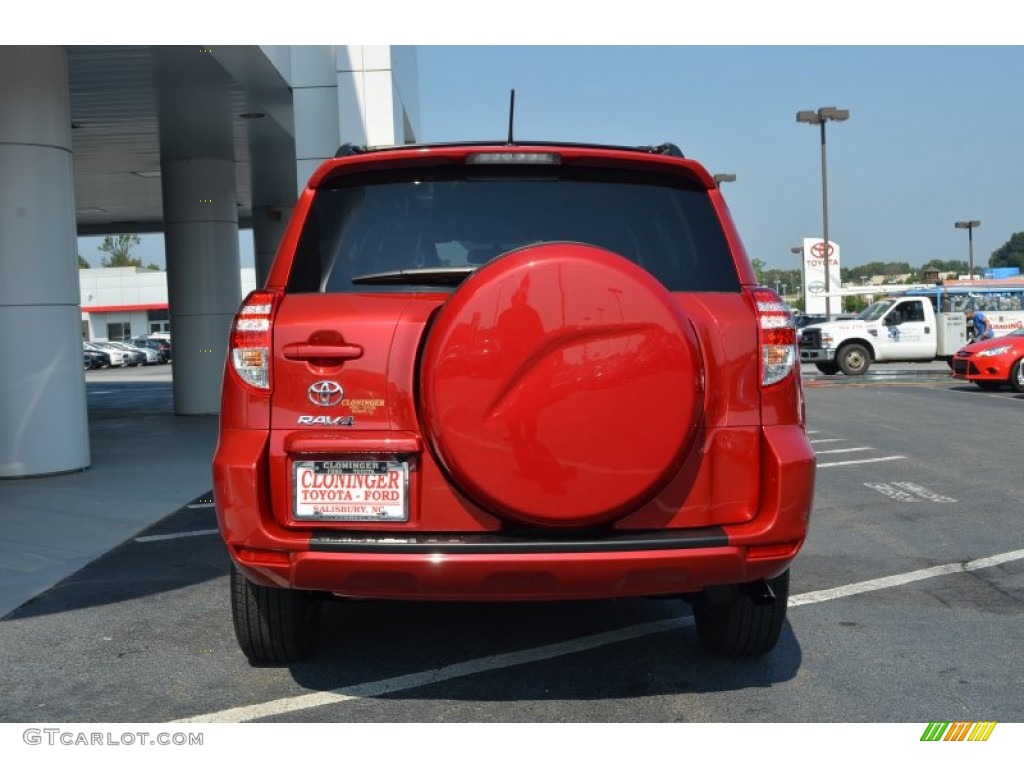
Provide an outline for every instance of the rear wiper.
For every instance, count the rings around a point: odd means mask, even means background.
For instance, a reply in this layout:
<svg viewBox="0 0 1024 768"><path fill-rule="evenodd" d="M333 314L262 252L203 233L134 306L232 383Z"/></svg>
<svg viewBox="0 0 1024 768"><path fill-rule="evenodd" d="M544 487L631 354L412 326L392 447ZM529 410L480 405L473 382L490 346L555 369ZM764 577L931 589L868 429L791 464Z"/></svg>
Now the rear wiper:
<svg viewBox="0 0 1024 768"><path fill-rule="evenodd" d="M388 271L357 276L350 279L353 284L402 284L443 285L458 285L478 268L474 265L448 267L430 267Z"/></svg>

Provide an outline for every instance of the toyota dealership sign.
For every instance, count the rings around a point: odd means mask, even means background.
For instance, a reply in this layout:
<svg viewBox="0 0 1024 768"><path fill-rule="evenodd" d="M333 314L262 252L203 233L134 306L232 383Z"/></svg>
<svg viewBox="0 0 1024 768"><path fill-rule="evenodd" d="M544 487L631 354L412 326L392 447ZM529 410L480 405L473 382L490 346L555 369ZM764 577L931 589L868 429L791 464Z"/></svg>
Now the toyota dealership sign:
<svg viewBox="0 0 1024 768"><path fill-rule="evenodd" d="M827 263L829 272L829 289L832 294L836 294L841 286L840 259L840 250L838 244L833 241L829 241L827 249L822 238L803 238L803 261L804 311L808 314L827 314L825 269ZM841 311L841 300L837 298L832 303L833 311Z"/></svg>

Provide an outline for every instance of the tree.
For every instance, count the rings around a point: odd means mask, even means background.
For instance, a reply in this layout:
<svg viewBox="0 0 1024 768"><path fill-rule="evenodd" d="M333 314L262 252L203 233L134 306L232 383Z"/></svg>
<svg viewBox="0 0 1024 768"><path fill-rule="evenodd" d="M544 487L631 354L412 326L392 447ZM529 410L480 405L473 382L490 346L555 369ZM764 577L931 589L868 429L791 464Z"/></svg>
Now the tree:
<svg viewBox="0 0 1024 768"><path fill-rule="evenodd" d="M91 269L91 264L78 253L78 269Z"/></svg>
<svg viewBox="0 0 1024 768"><path fill-rule="evenodd" d="M154 271L159 271L162 269L157 264L150 262L146 267L147 270Z"/></svg>
<svg viewBox="0 0 1024 768"><path fill-rule="evenodd" d="M759 283L764 284L763 277L765 272L766 264L762 259L756 258L751 260L751 265L755 273L755 276Z"/></svg>
<svg viewBox="0 0 1024 768"><path fill-rule="evenodd" d="M957 274L967 274L969 267L969 262L962 260L947 260L933 259L923 265L920 271L933 270L941 273L945 272L949 272Z"/></svg>
<svg viewBox="0 0 1024 768"><path fill-rule="evenodd" d="M141 240L137 234L120 234L112 236L105 236L98 249L110 256L102 258L102 267L142 267L141 259L131 257L131 249L141 244Z"/></svg>
<svg viewBox="0 0 1024 768"><path fill-rule="evenodd" d="M849 296L843 297L843 311L849 313L855 313L859 312L867 307L868 303L865 297L857 295L853 295Z"/></svg>
<svg viewBox="0 0 1024 768"><path fill-rule="evenodd" d="M989 262L989 267L1018 267L1024 273L1024 232L1017 232L1012 235L1009 241L992 253Z"/></svg>
<svg viewBox="0 0 1024 768"><path fill-rule="evenodd" d="M761 284L774 289L783 296L795 294L799 292L800 282L801 279L800 270L794 269L762 268L759 274L759 279Z"/></svg>

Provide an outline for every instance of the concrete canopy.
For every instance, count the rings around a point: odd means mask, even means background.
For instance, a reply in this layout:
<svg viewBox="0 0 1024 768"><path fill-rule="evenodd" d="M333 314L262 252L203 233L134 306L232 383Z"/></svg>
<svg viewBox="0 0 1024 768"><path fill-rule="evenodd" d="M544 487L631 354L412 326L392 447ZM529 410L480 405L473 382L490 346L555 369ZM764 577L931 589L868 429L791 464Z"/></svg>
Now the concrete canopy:
<svg viewBox="0 0 1024 768"><path fill-rule="evenodd" d="M258 283L266 272L299 189L313 169L345 142L380 145L414 142L419 113L414 49L386 46L0 46L0 208L0 359L19 359L20 366L0 366L0 477L20 477L80 470L90 465L81 349L81 309L76 287L75 235L165 233L169 310L175 350L174 402L176 415L216 414L230 322L241 300L237 228L253 227Z"/></svg>
<svg viewBox="0 0 1024 768"><path fill-rule="evenodd" d="M161 98L181 96L182 90L216 94L226 102L232 122L239 226L250 227L253 208L280 202L259 199L260 190L294 189L294 116L290 85L259 46L198 47L192 46L74 46L67 48L75 180L76 219L79 236L127 232L162 232L163 214L160 179L161 141L158 111ZM287 163L252 163L254 152L266 157L281 153ZM204 114L181 116L191 122L191 132L204 130ZM180 73L180 77L160 77L159 69Z"/></svg>

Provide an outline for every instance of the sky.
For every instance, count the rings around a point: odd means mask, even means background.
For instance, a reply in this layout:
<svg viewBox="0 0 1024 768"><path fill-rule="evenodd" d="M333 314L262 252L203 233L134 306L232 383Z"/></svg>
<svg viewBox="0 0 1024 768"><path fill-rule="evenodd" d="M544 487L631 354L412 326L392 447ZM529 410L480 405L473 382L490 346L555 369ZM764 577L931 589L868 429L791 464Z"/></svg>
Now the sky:
<svg viewBox="0 0 1024 768"><path fill-rule="evenodd" d="M510 90L516 89L515 135L519 139L646 145L671 141L714 173L733 173L738 179L722 187L749 254L771 267L796 268L799 261L789 250L807 237L822 237L821 129L795 121L795 112L829 106L850 110L848 121L826 125L830 239L840 244L843 267L878 261L905 261L917 267L932 259L968 259L968 232L953 227L957 220L981 220L974 232L974 264L985 266L991 253L1024 228L1024 101L1019 96L1024 77L1024 46L941 46L915 45L484 45L418 45L419 139L424 142L505 138ZM163 265L162 238L147 235L136 256ZM98 239L82 238L81 254L98 266ZM251 234L242 236L242 266L252 265ZM407 29L396 27L395 42L409 43Z"/></svg>
<svg viewBox="0 0 1024 768"><path fill-rule="evenodd" d="M515 137L524 140L562 140L642 145L671 141L714 173L734 173L738 179L722 188L750 256L779 267L798 266L789 249L823 233L820 127L796 122L796 112L832 105L851 112L848 121L828 123L826 131L830 239L839 243L844 267L879 261L905 261L918 266L933 258L968 260L967 231L953 228L955 220L981 220L974 232L975 264L980 264L1024 226L1024 101L1019 96L1024 78L1024 47L797 47L793 46L555 47L430 47L418 48L423 141L502 138L506 131L510 87L516 90Z"/></svg>

